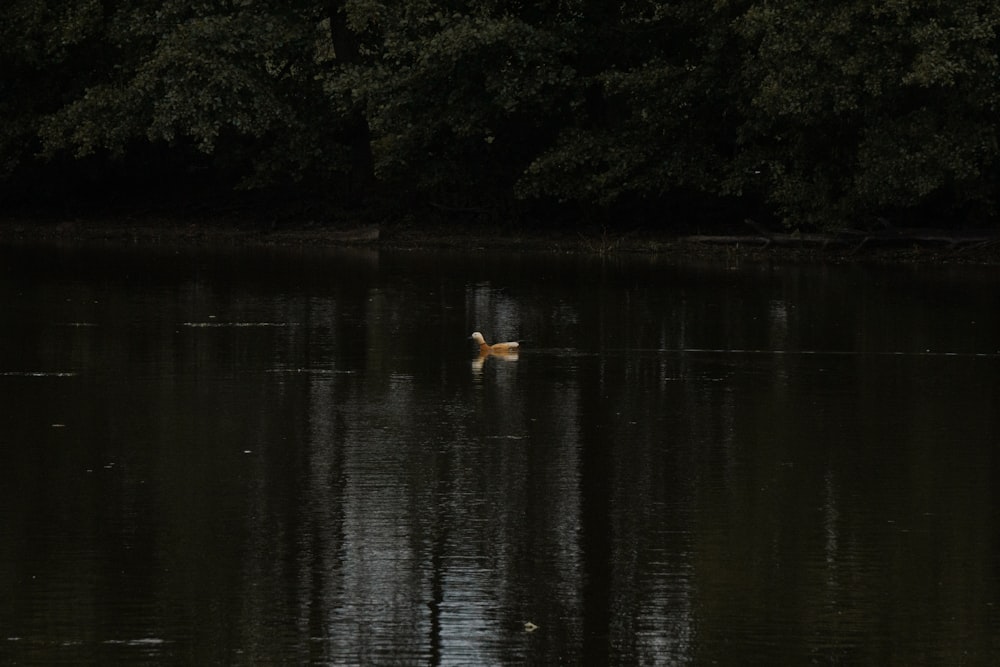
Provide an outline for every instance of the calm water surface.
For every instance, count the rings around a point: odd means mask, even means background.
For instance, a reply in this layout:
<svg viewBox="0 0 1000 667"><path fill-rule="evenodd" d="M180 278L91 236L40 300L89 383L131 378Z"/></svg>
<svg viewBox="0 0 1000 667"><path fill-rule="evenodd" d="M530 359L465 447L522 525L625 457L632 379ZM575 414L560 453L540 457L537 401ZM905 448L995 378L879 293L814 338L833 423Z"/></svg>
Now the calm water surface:
<svg viewBox="0 0 1000 667"><path fill-rule="evenodd" d="M984 268L876 268L860 266L672 265L651 259L619 260L518 255L218 249L213 251L0 248L0 663L377 664L987 664L1000 662L1000 352L1000 273ZM496 340L524 340L518 359L476 358L466 337L475 329Z"/></svg>

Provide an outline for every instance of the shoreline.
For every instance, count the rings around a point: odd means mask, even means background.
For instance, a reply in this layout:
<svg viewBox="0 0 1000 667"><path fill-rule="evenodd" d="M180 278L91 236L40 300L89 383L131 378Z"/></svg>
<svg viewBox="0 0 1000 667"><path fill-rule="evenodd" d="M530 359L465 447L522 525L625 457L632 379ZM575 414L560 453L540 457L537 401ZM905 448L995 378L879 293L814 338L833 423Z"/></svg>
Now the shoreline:
<svg viewBox="0 0 1000 667"><path fill-rule="evenodd" d="M704 259L830 263L953 264L1000 265L1000 243L953 247L943 244L876 244L864 246L772 245L761 239L746 243L711 243L661 231L638 229L621 232L594 229L528 228L511 224L484 228L466 224L433 222L423 223L405 222L348 227L315 223L274 225L228 219L201 220L162 218L136 219L73 219L65 221L0 218L0 244L105 244L123 248L139 246L170 246L347 247L395 250L434 250L528 252L606 256L653 255L675 260Z"/></svg>

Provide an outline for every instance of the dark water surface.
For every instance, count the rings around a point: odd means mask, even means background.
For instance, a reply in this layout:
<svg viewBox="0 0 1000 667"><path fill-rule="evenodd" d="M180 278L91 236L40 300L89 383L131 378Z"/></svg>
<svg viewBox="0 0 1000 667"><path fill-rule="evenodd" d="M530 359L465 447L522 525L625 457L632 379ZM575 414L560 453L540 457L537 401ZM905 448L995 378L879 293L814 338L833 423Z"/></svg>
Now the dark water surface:
<svg viewBox="0 0 1000 667"><path fill-rule="evenodd" d="M212 251L65 249L0 248L0 663L377 664L987 664L1000 662L1000 276L996 269L838 266L676 266L656 261L534 256L223 249ZM475 359L466 336L524 340L519 359Z"/></svg>

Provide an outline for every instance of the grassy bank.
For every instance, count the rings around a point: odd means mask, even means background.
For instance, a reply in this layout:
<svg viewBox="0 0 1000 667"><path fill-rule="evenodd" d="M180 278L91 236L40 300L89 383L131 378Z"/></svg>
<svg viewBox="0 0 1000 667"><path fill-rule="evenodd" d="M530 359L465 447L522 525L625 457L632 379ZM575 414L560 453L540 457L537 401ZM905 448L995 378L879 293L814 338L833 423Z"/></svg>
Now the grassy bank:
<svg viewBox="0 0 1000 667"><path fill-rule="evenodd" d="M277 225L231 218L217 218L205 220L119 217L115 218L61 220L49 219L0 219L0 243L100 243L120 246L149 245L327 246L362 246L376 248L410 250L439 248L474 252L497 251L521 251L590 254L608 256L627 254L657 254L680 260L687 258L730 260L843 262L867 262L1000 264L1000 242L954 245L943 242L856 243L827 246L820 244L770 243L761 238L745 237L708 243L704 238L639 228L622 231L593 228L538 227L513 224L480 225L408 220L372 225L302 223Z"/></svg>

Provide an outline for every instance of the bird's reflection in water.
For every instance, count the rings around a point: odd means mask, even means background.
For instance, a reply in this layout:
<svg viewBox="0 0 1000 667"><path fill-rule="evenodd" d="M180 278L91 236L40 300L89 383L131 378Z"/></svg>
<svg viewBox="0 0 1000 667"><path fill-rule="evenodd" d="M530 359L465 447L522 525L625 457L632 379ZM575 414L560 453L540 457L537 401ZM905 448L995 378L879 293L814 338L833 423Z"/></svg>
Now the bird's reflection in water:
<svg viewBox="0 0 1000 667"><path fill-rule="evenodd" d="M474 378L479 379L482 377L485 366L489 359L498 360L492 363L507 362L516 362L518 359L518 353L515 351L511 352L489 352L479 355L471 361L471 369Z"/></svg>

